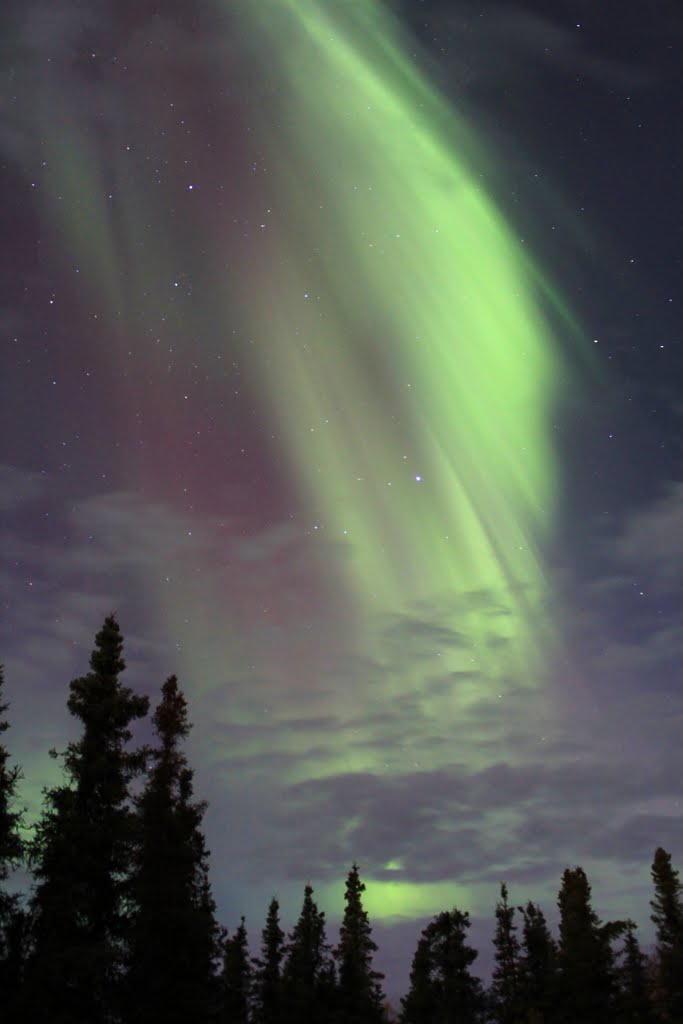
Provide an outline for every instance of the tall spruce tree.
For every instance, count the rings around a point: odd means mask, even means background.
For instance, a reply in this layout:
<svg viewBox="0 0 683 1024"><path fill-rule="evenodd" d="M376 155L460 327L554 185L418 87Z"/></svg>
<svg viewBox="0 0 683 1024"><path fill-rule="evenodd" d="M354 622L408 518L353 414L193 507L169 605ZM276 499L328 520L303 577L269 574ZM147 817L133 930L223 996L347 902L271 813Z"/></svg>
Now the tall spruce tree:
<svg viewBox="0 0 683 1024"><path fill-rule="evenodd" d="M409 992L402 1000L401 1024L476 1024L483 1019L484 997L480 980L470 974L470 967L478 955L477 951L466 944L466 933L470 925L469 914L455 909L440 914L430 922L422 932L411 967Z"/></svg>
<svg viewBox="0 0 683 1024"><path fill-rule="evenodd" d="M190 731L186 700L174 675L163 684L162 697L152 719L159 746L148 752L147 784L136 801L138 833L131 884L133 912L128 980L128 1018L131 1024L184 1024L190 1020L199 1024L209 1020L215 1008L216 976L220 935L208 878L208 854L201 826L206 804L193 800L193 775L181 746Z"/></svg>
<svg viewBox="0 0 683 1024"><path fill-rule="evenodd" d="M581 867L565 870L558 898L560 912L559 976L562 1014L561 1019L571 1024L580 1021L584 1024L606 1024L615 1017L616 975L615 960L611 942L626 929L626 922L613 922L602 924L591 906L591 888L585 873Z"/></svg>
<svg viewBox="0 0 683 1024"><path fill-rule="evenodd" d="M362 905L362 895L366 887L360 878L358 865L354 862L347 878L344 898L346 904L339 935L339 941L334 953L338 970L337 1018L341 1024L375 1024L384 1020L384 997L380 985L383 975L372 969L372 958L378 947L371 937L371 928L368 916Z"/></svg>
<svg viewBox="0 0 683 1024"><path fill-rule="evenodd" d="M496 925L494 937L494 964L490 994L490 999L493 1018L498 1024L513 1024L520 1019L520 947L514 922L514 908L508 903L508 892L506 884L502 883L500 889L500 899L496 905L495 911Z"/></svg>
<svg viewBox="0 0 683 1024"><path fill-rule="evenodd" d="M552 937L542 910L539 906L529 901L525 907L518 907L523 919L519 976L520 984L520 999L525 1010L529 1024L550 1024L557 1018L556 1010L558 990L557 967L558 956L557 947Z"/></svg>
<svg viewBox="0 0 683 1024"><path fill-rule="evenodd" d="M336 984L334 966L326 936L325 913L319 910L313 898L313 887L307 883L304 892L304 898L299 918L287 941L283 971L283 996L286 1009L285 1024L325 1024L332 1019Z"/></svg>
<svg viewBox="0 0 683 1024"><path fill-rule="evenodd" d="M11 872L20 862L23 852L23 846L19 832L21 816L14 806L17 782L21 776L18 766L9 767L9 751L0 741L0 1000L8 1020L17 998L22 975L24 949L22 940L25 930L25 916L20 906L18 895L8 892L7 881ZM3 701L4 673L0 665L0 737L7 731L10 723L3 717L9 705Z"/></svg>
<svg viewBox="0 0 683 1024"><path fill-rule="evenodd" d="M652 910L651 919L656 929L656 949L655 962L656 966L655 1003L659 1016L664 1022L683 1022L683 912L682 891L678 871L673 867L671 854L659 846L654 855L651 872L654 888L654 896L650 904Z"/></svg>
<svg viewBox="0 0 683 1024"><path fill-rule="evenodd" d="M250 1016L250 1008L252 975L245 921L243 916L234 935L225 939L222 977L222 992L220 1020L226 1024L248 1024Z"/></svg>
<svg viewBox="0 0 683 1024"><path fill-rule="evenodd" d="M106 1024L119 1018L124 945L128 929L126 898L133 837L133 816L128 802L130 781L142 770L142 754L125 750L131 738L130 724L147 713L149 700L122 686L119 677L125 666L122 656L123 638L114 616L109 616L96 637L88 674L71 682L67 709L84 727L80 740L69 743L62 757L66 783L45 791L43 812L30 851L36 885L33 897L32 954L28 966L26 1018L37 1024Z"/></svg>
<svg viewBox="0 0 683 1024"><path fill-rule="evenodd" d="M281 966L284 954L284 941L285 935L279 923L279 904L277 899L273 898L270 903L265 924L262 931L261 956L253 959L253 987L252 991L253 1001L252 1016L253 1024L280 1024L283 1013Z"/></svg>

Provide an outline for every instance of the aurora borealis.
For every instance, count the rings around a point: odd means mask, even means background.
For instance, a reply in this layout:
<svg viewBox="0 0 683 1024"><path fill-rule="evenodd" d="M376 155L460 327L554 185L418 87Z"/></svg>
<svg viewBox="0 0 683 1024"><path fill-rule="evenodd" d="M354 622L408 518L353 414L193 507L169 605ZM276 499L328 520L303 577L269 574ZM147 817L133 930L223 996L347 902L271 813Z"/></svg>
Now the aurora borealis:
<svg viewBox="0 0 683 1024"><path fill-rule="evenodd" d="M388 971L402 972L425 918L458 902L485 928L498 881L506 877L515 902L537 897L550 906L562 868L578 862L596 875L596 889L643 921L648 858L657 842L683 855L675 775L680 759L672 728L681 704L678 631L681 500L678 313L669 225L677 150L659 118L675 74L670 45L681 33L663 12L643 36L628 15L610 38L616 4L580 17L551 6L296 0L84 4L30 1L3 13L5 230L2 403L3 611L0 636L13 721L7 744L25 770L24 797L34 809L53 768L46 752L67 734L66 685L82 668L101 617L115 608L127 640L128 683L156 698L165 674L177 672L190 700L197 790L210 801L207 829L220 914L259 931L269 896L278 892L288 924L309 879L332 920L348 863L358 858ZM655 151L648 201L635 202Z"/></svg>

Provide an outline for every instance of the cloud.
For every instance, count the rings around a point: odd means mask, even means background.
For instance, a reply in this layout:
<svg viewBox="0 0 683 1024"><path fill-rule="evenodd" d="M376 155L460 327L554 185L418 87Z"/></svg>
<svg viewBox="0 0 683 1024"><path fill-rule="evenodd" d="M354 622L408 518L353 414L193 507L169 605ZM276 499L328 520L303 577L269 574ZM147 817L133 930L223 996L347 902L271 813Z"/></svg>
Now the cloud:
<svg viewBox="0 0 683 1024"><path fill-rule="evenodd" d="M6 464L0 464L0 512L10 512L26 504L37 501L45 494L47 483L45 475Z"/></svg>
<svg viewBox="0 0 683 1024"><path fill-rule="evenodd" d="M611 581L566 587L575 609L570 636L585 683L561 709L541 700L542 693L511 677L501 699L493 698L481 670L439 671L433 651L461 651L470 641L448 625L463 595L453 597L448 610L431 606L379 618L374 626L387 645L367 651L340 648L327 664L328 676L292 679L280 653L297 644L297 619L287 624L285 644L266 630L254 631L243 650L229 608L284 584L295 566L306 565L309 550L304 535L289 523L231 542L217 523L131 491L92 495L61 511L70 540L22 551L34 570L51 566L38 593L22 592L12 607L7 679L12 707L12 750L28 775L23 797L36 809L40 785L54 776L45 750L62 745L72 726L64 707L68 680L84 671L98 620L127 595L121 614L130 660L126 682L151 694L188 651L180 672L196 725L188 745L198 796L210 800L206 820L214 884L224 921L246 911L254 939L271 894L278 890L286 928L294 922L303 882L310 878L326 897L324 907L333 923L341 910L328 894L341 887L350 862L357 857L370 886L391 885L400 913L402 884L411 915L424 906L425 919L391 927L375 919L377 937L384 943L379 963L399 978L428 916L456 903L476 917L472 937L482 950L481 969L486 973L489 937L482 922L490 916L500 880L507 880L514 901L540 900L552 919L561 870L569 864L584 864L595 889L597 910L606 917L631 915L647 927L648 867L654 844L680 849L683 836L674 809L683 762L679 739L683 703L670 694L665 708L637 683L645 665L652 678L677 648L675 631L658 630L641 649L600 635L605 606L628 578L623 562L641 547L630 542L648 524L671 521L667 504L642 510L614 545ZM175 610L157 620L153 605L165 574L174 579ZM462 685L480 695L445 718L442 700L455 700ZM396 674L403 663L415 666L417 682L401 683ZM480 613L495 607L491 594L475 599ZM17 687L42 697L37 703L20 700ZM587 653L581 649L582 628L591 629ZM603 906L602 890L622 894Z"/></svg>
<svg viewBox="0 0 683 1024"><path fill-rule="evenodd" d="M277 791L268 828L256 857L258 863L278 835L278 854L289 878L300 869L302 848L309 851L311 872L317 877L328 877L353 858L360 858L373 878L385 876L384 865L394 858L401 863L401 871L390 874L394 880L415 883L453 878L472 885L489 885L495 878L550 874L554 877L566 862L590 858L620 861L619 843L635 821L659 825L662 820L637 810L655 795L673 802L678 789L669 772L640 764L636 772L626 757L615 763L609 751L592 749L588 742L580 755L559 757L557 749L547 749L544 756L521 758L511 749L509 756L518 760L501 761L474 772L468 766L468 749L463 749L464 761L436 771L416 771L380 776L355 772L305 781ZM651 846L657 831L651 831L646 838ZM612 808L606 819L605 806Z"/></svg>
<svg viewBox="0 0 683 1024"><path fill-rule="evenodd" d="M658 588L678 589L682 587L683 553L683 483L675 482L668 485L663 495L638 510L629 517L622 532L615 542L614 549L616 558L632 569L644 572Z"/></svg>
<svg viewBox="0 0 683 1024"><path fill-rule="evenodd" d="M331 887L356 857L376 884L415 886L425 907L453 884L475 914L490 914L499 880L515 885L515 899L535 898L552 907L563 867L582 862L596 882L636 893L622 910L647 923L646 890L651 846L680 844L682 838L674 810L683 762L680 744L683 704L672 681L682 642L674 622L662 622L634 644L607 628L615 598L627 586L635 559L656 577L665 550L650 538L674 529L681 493L675 488L630 518L610 549L612 561L602 579L586 582L565 575L561 598L547 614L565 619L567 650L559 650L544 682L530 687L521 672L502 674L503 685L493 689L484 669L444 667L438 653L458 657L472 645L459 611L469 607L470 595L458 594L399 613L385 612L367 626L371 640L364 647L336 623L330 607L278 611L276 595L315 570L317 543L289 521L244 538L215 521L134 491L101 492L61 506L53 481L8 468L3 479L19 482L23 494L49 499L63 528L37 546L6 534L24 562L21 577L11 569L12 601L2 634L13 722L12 749L27 772L26 800L38 807L40 785L54 777L47 747L62 746L72 726L65 709L68 679L85 671L95 629L106 612L119 608L126 641L127 683L154 697L165 675L178 669L195 726L188 745L198 795L209 800L207 824L219 905L262 914L276 879L289 907L307 876ZM484 592L472 596L472 608L495 624L502 598ZM40 696L32 702L20 699L22 692ZM347 555L330 545L330 558Z"/></svg>

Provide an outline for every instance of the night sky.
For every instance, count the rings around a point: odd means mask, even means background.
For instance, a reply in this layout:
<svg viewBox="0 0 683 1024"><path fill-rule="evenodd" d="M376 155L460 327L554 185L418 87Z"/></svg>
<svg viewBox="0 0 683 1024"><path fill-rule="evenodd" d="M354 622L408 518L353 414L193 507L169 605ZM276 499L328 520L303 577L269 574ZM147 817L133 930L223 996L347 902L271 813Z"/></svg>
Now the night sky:
<svg viewBox="0 0 683 1024"><path fill-rule="evenodd" d="M126 640L127 684L157 700L164 677L177 672L195 724L188 746L198 794L210 802L205 821L220 920L232 930L243 913L255 945L272 895L280 897L284 927L292 927L308 880L335 930L348 866L358 859L389 993L405 992L410 957L426 920L453 905L471 912L485 975L498 884L506 879L513 904L538 899L553 923L561 871L582 864L602 918L633 916L648 946L651 853L662 844L683 868L683 316L683 16L678 5L625 0L480 3L350 0L4 0L0 17L0 539L0 651L11 708L7 746L25 772L20 794L35 819L43 786L59 778L47 751L75 734L66 707L68 681L83 672L103 616L115 610Z"/></svg>

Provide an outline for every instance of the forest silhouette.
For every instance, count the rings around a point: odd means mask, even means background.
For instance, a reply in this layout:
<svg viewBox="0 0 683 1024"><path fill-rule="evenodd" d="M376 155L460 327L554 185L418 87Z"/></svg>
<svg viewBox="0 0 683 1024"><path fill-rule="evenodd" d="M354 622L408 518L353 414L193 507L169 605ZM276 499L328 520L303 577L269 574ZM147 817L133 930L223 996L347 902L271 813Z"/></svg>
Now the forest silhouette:
<svg viewBox="0 0 683 1024"><path fill-rule="evenodd" d="M187 701L174 675L166 680L151 719L154 741L131 750L132 726L149 714L150 701L122 684L123 637L113 614L96 635L89 673L70 682L67 708L81 726L80 737L52 756L61 763L63 783L45 790L41 815L32 830L26 830L16 801L21 768L13 764L5 741L8 705L2 702L3 675L0 668L0 944L0 1021L9 1024L374 1024L397 1019L410 1024L683 1024L683 902L679 876L669 852L658 846L651 867L653 890L651 906L657 941L647 955L641 950L632 919L602 922L593 909L590 882L581 866L565 869L558 894L559 932L554 936L538 903L513 907L503 882L495 908L493 971L488 987L471 971L479 953L468 944L469 914L455 907L437 914L421 932L413 957L408 990L396 1012L388 1004L372 960L377 948L362 897L366 887L354 862L346 879L341 925L336 947L327 942L325 916L307 883L299 916L288 934L281 925L278 900L271 899L260 936L259 955L251 956L244 917L231 933L219 923L209 875L209 856L203 831L205 803L195 797L193 772L183 748L190 729ZM24 866L33 882L25 894L12 891L12 873Z"/></svg>

